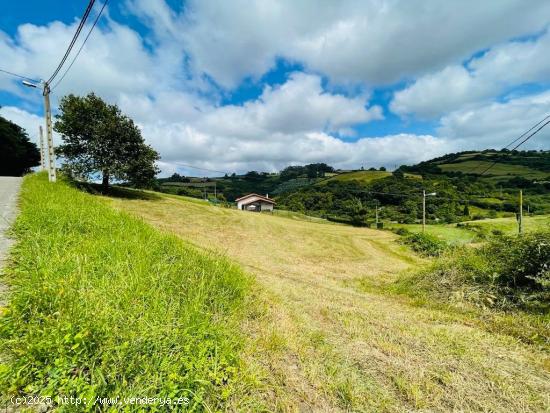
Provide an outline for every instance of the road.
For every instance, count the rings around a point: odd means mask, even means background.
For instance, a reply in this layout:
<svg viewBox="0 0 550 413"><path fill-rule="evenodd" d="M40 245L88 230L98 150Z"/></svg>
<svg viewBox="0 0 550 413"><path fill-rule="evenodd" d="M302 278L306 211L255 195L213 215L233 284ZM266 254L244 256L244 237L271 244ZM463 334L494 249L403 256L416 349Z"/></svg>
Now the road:
<svg viewBox="0 0 550 413"><path fill-rule="evenodd" d="M16 215L17 207L17 195L18 195L22 179L18 177L0 177L0 270L2 266L8 251L13 241L6 236L7 231L11 225ZM0 283L0 308L5 305L5 298L6 288L4 284Z"/></svg>

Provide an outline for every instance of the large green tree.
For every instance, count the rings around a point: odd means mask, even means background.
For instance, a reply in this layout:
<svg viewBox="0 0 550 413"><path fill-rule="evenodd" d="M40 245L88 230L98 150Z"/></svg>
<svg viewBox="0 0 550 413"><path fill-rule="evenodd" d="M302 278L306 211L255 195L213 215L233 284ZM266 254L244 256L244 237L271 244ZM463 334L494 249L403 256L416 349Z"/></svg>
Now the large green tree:
<svg viewBox="0 0 550 413"><path fill-rule="evenodd" d="M29 171L31 167L39 165L40 161L40 154L38 149L35 144L30 141L24 129L8 120L0 116L0 175L19 176Z"/></svg>
<svg viewBox="0 0 550 413"><path fill-rule="evenodd" d="M61 134L64 144L58 147L58 153L64 158L64 168L74 176L84 178L90 178L101 174L103 188L107 189L111 180L125 181L135 186L142 187L149 185L158 171L155 162L159 157L158 153L145 143L139 129L131 119L122 113L118 107L107 103L93 93L83 97L70 94L62 98L54 127L57 132Z"/></svg>

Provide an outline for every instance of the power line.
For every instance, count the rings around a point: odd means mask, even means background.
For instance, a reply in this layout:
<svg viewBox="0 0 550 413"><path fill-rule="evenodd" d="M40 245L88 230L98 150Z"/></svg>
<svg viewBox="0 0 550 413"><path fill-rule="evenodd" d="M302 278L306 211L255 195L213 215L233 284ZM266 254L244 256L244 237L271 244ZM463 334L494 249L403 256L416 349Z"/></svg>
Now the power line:
<svg viewBox="0 0 550 413"><path fill-rule="evenodd" d="M92 26L82 44L68 67L62 76L52 88L53 91L63 80L77 59L87 41L95 27L101 16L105 7L107 6L108 0L105 0Z"/></svg>
<svg viewBox="0 0 550 413"><path fill-rule="evenodd" d="M550 118L550 114L549 114L530 128L504 147L503 149L507 149L515 143L521 139L538 126L545 121ZM484 161L480 159L480 161L476 167L472 170L472 173L476 173L481 167L482 166ZM494 164L499 163L496 161L481 174L482 176L483 174L494 166ZM515 150L518 146L519 147L523 142L522 143L511 150ZM544 124L543 127L545 126Z"/></svg>
<svg viewBox="0 0 550 413"><path fill-rule="evenodd" d="M550 120L548 120L539 127L522 141L513 148L512 147L512 151L517 149L518 147L522 145L530 139L547 125L550 123ZM483 175L493 167L496 165L497 161L494 161L491 165L484 170L480 175L482 176ZM550 115L547 117L542 121L536 125L540 125L544 120L549 118L550 116ZM534 129L536 126L532 128L531 127L530 131ZM517 142L518 138L513 142Z"/></svg>
<svg viewBox="0 0 550 413"><path fill-rule="evenodd" d="M229 175L229 173L225 171L213 170L214 169L203 168L187 164L184 163L174 162L173 163L179 166L183 166L189 168L206 171L220 173Z"/></svg>
<svg viewBox="0 0 550 413"><path fill-rule="evenodd" d="M22 78L20 79L28 80L35 83L39 83L40 81L22 75L2 69L0 69L0 72L11 75L15 77Z"/></svg>
<svg viewBox="0 0 550 413"><path fill-rule="evenodd" d="M53 74L50 77L46 83L49 84L52 82L59 72L67 59L76 41L79 36L82 29L86 21L95 2L95 0L90 0L88 5L82 17L78 27L64 55Z"/></svg>

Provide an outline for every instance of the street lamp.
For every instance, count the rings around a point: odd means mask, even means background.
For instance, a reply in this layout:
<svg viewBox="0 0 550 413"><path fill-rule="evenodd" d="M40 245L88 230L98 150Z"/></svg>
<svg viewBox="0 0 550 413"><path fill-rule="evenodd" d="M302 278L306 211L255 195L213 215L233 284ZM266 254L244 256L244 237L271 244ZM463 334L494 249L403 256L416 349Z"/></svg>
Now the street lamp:
<svg viewBox="0 0 550 413"><path fill-rule="evenodd" d="M436 192L430 193L427 194L425 190L423 190L423 204L422 202L423 209L422 226L422 230L423 234L425 232L426 212L426 197L429 196L436 196Z"/></svg>
<svg viewBox="0 0 550 413"><path fill-rule="evenodd" d="M48 83L44 81L41 81L42 89L42 93L44 97L44 105L46 125L47 142L48 152L48 173L50 182L55 182L56 180L55 156L53 144L52 129L51 110L49 94L50 94L50 88ZM32 88L37 88L40 86L35 83L24 80L22 83L24 86Z"/></svg>

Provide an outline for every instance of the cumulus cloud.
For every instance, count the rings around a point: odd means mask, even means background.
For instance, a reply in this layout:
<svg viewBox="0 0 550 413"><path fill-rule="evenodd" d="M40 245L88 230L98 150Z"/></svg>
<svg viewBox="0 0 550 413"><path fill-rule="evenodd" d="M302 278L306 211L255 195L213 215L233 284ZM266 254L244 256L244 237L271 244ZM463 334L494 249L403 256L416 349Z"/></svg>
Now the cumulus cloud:
<svg viewBox="0 0 550 413"><path fill-rule="evenodd" d="M550 31L546 31L543 35L535 39L523 41L512 41L495 46L479 57L473 59L466 65L451 65L437 72L422 76L411 85L403 90L396 92L391 105L391 110L401 115L415 114L423 118L434 118L459 108L489 100L511 87L536 82L550 82L550 62L548 58L548 52L550 48Z"/></svg>
<svg viewBox="0 0 550 413"><path fill-rule="evenodd" d="M66 93L84 94L92 90L110 102L116 103L137 122L147 142L160 152L163 174L172 174L184 163L229 172L279 169L291 163L326 162L342 168L398 165L428 159L446 152L498 144L501 137L515 134L540 115L547 101L544 95L507 100L504 104L490 102L504 85L549 78L544 51L550 47L547 33L537 39L509 42L510 38L541 29L548 21L550 2L533 0L527 10L520 0L493 2L445 2L426 0L421 4L403 0L379 0L328 2L254 1L221 2L192 0L179 10L171 9L164 0L126 0L124 11L138 17L149 30L137 31L112 19L108 12L64 81L52 96L53 106ZM8 69L35 77L47 77L53 70L76 27L76 23L51 22L45 25L22 24L13 38L0 31L0 61L9 62ZM443 116L439 128L432 134L392 134L388 136L362 137L356 126L384 118L384 108L371 104L369 94L351 94L348 90L370 90L379 85L420 76L415 83L396 95L391 108L401 114L413 113L428 117ZM281 85L263 84L261 94L245 102L221 104L220 96L229 96L242 79L258 79L273 67L278 58L305 68L289 75ZM25 127L33 137L42 118L31 113L41 111L40 95L17 86L18 82L0 76L0 89L22 98L20 107L3 107L0 114ZM456 64L483 48L488 51L463 65ZM181 166L180 172L198 174Z"/></svg>
<svg viewBox="0 0 550 413"><path fill-rule="evenodd" d="M543 29L548 23L550 3L544 0L532 0L527 8L522 0L509 0L494 2L480 2L476 0L452 1L426 0L420 3L407 0L354 0L331 2L281 0L277 2L240 0L229 2L210 0L196 0L190 2L176 21L193 66L199 72L208 74L224 87L232 88L247 76L259 76L272 67L277 56L302 63L310 69L322 72L337 82L363 82L370 85L393 82L425 73L468 58L472 53L509 39ZM146 0L134 0L138 4L144 4Z"/></svg>
<svg viewBox="0 0 550 413"><path fill-rule="evenodd" d="M497 102L472 108L455 111L441 118L441 124L437 131L439 136L443 136L450 140L455 141L459 147L482 148L501 148L515 139L538 122L548 115L548 109L550 105L550 92L543 93L512 99L506 102ZM524 148L547 149L550 142L550 128L547 127L525 144Z"/></svg>

